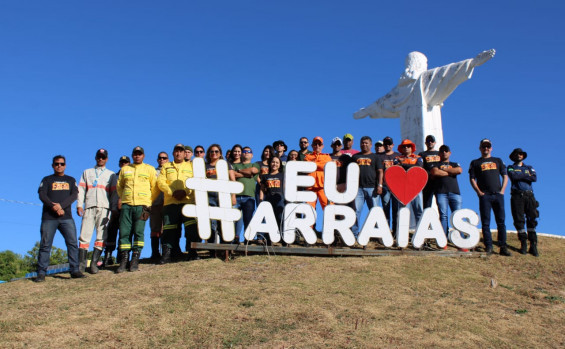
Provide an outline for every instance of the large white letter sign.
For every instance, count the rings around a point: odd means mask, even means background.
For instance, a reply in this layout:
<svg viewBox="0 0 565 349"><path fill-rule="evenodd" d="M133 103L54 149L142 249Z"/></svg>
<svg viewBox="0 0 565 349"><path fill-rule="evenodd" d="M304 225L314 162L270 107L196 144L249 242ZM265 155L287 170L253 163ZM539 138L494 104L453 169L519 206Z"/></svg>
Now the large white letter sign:
<svg viewBox="0 0 565 349"><path fill-rule="evenodd" d="M475 247L480 242L480 233L477 227L479 220L477 213L469 209L461 209L453 212L450 219L452 227L454 228L449 235L449 239L458 247L464 249L470 249ZM461 233L467 234L467 237L461 237Z"/></svg>
<svg viewBox="0 0 565 349"><path fill-rule="evenodd" d="M355 238L351 228L354 224L356 219L355 211L350 207L341 205L327 205L324 211L323 224L323 231L322 236L324 244L329 245L333 243L335 238L334 231L337 229L343 240L349 247L355 244ZM336 216L344 216L344 219L337 220Z"/></svg>
<svg viewBox="0 0 565 349"><path fill-rule="evenodd" d="M327 162L324 167L324 190L328 200L337 204L346 204L354 200L358 191L360 169L358 164L354 162L350 163L347 167L346 190L344 193L340 193L337 189L337 163L333 162Z"/></svg>
<svg viewBox="0 0 565 349"><path fill-rule="evenodd" d="M316 221L316 212L309 204L303 203L298 204L290 203L285 206L284 213L284 226L283 239L286 243L291 244L295 241L295 229L298 229L308 244L315 244L317 240L316 234L312 228ZM293 163L299 161L292 161L287 163ZM297 215L301 215L303 217L297 217Z"/></svg>
<svg viewBox="0 0 565 349"><path fill-rule="evenodd" d="M394 240L383 210L382 207L376 206L370 210L368 215L364 223L360 233L358 237L358 243L364 246L368 244L370 238L380 238L385 247L390 247L394 244Z"/></svg>
<svg viewBox="0 0 565 349"><path fill-rule="evenodd" d="M280 234L277 223L271 203L267 201L264 201L259 204L247 228L245 229L244 236L246 240L252 240L256 237L257 233L268 233L272 242L280 242Z"/></svg>
<svg viewBox="0 0 565 349"><path fill-rule="evenodd" d="M220 159L216 165L217 179L207 179L205 176L205 166L204 159L196 157L193 161L193 167L194 177L186 179L186 187L195 191L195 204L188 204L184 205L182 212L184 216L197 218L198 229L200 238L207 239L211 236L211 232L210 219L219 220L221 221L222 236L224 241L232 241L235 237L235 233L234 222L241 218L241 212L237 209L232 208L231 197L232 193L237 194L242 192L244 188L243 183L231 181L229 179L227 161ZM208 191L214 192L218 192L219 202L219 207L210 207L208 203Z"/></svg>
<svg viewBox="0 0 565 349"><path fill-rule="evenodd" d="M285 174L285 178L284 191L285 199L289 202L311 202L316 200L316 193L309 191L298 191L296 187L310 187L314 185L315 181L314 177L307 175L298 175L299 172L304 173L313 173L316 169L316 165L314 162L304 161L288 161L284 170Z"/></svg>
<svg viewBox="0 0 565 349"><path fill-rule="evenodd" d="M406 207L402 207L398 210L397 217L397 227L396 234L397 243L398 247L405 248L408 246L409 235L410 219L410 209Z"/></svg>
<svg viewBox="0 0 565 349"><path fill-rule="evenodd" d="M445 247L447 244L447 239L440 221L438 213L432 208L428 208L424 210L415 232L412 239L412 245L416 248L420 248L423 244L426 239L435 239L438 246L441 248Z"/></svg>

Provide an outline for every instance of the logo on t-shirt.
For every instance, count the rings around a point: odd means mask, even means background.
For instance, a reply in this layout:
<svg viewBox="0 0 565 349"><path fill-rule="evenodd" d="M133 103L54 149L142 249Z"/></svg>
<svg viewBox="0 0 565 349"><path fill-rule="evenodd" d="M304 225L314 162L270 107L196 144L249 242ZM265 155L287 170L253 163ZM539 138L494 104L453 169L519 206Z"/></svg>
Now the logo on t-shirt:
<svg viewBox="0 0 565 349"><path fill-rule="evenodd" d="M494 162L485 162L481 164L481 171L496 170L497 170L497 164Z"/></svg>
<svg viewBox="0 0 565 349"><path fill-rule="evenodd" d="M268 179L266 182L268 188L279 188L281 187L281 183L280 179Z"/></svg>
<svg viewBox="0 0 565 349"><path fill-rule="evenodd" d="M356 160L356 161L359 166L370 166L371 164L371 159L369 158L360 158Z"/></svg>
<svg viewBox="0 0 565 349"><path fill-rule="evenodd" d="M53 191L58 190L69 190L70 188L70 186L68 182L53 182L52 185L52 189Z"/></svg>

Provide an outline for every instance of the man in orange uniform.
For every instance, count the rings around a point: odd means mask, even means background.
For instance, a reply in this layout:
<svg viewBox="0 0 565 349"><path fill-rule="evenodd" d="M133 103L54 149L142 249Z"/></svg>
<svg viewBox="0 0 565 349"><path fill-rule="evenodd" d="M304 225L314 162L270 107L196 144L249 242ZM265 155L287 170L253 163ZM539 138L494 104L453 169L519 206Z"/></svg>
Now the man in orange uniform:
<svg viewBox="0 0 565 349"><path fill-rule="evenodd" d="M313 186L309 188L309 190L315 192L323 210L327 206L328 200L324 192L324 167L326 163L332 161L330 154L323 154L322 150L324 146L322 138L318 136L314 138L312 144L313 152L305 155L304 161L308 161L315 162L317 166L316 171L315 171L309 175L313 176L315 178L315 182ZM308 203L315 209L316 207L316 201L310 202Z"/></svg>

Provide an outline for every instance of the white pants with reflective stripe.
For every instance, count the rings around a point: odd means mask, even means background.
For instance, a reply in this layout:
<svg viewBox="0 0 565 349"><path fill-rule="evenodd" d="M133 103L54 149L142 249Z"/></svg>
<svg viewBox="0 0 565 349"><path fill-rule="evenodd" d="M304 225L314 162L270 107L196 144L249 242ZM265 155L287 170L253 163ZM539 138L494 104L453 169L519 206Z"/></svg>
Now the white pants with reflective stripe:
<svg viewBox="0 0 565 349"><path fill-rule="evenodd" d="M85 210L83 215L79 240L79 248L88 249L90 244L91 238L94 230L96 230L96 238L94 248L101 250L104 248L108 232L108 227L111 211L106 208L91 207Z"/></svg>

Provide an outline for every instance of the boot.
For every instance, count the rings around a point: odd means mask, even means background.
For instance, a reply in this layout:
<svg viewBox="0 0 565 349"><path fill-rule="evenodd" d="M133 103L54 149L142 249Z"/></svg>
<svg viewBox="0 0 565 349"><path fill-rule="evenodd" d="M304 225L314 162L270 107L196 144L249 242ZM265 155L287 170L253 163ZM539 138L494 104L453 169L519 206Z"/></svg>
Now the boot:
<svg viewBox="0 0 565 349"><path fill-rule="evenodd" d="M97 274L99 270L97 263L103 251L95 248L93 252L92 259L90 265L90 273L93 274Z"/></svg>
<svg viewBox="0 0 565 349"><path fill-rule="evenodd" d="M170 263L171 259L171 248L170 248L165 244L163 244L162 247L163 254L159 262L159 264L165 264Z"/></svg>
<svg viewBox="0 0 565 349"><path fill-rule="evenodd" d="M134 272L139 270L138 266L139 262L140 255L140 251L134 251L132 255L132 257L129 270L130 272Z"/></svg>
<svg viewBox="0 0 565 349"><path fill-rule="evenodd" d="M87 259L87 253L88 251L89 250L80 248L79 251L79 271L82 273L84 273L86 269Z"/></svg>
<svg viewBox="0 0 565 349"><path fill-rule="evenodd" d="M519 252L524 255L527 254L527 237L525 233L519 232L518 235L519 239L521 243L521 248Z"/></svg>
<svg viewBox="0 0 565 349"><path fill-rule="evenodd" d="M533 256L538 257L539 257L539 253L537 249L537 242L531 242L529 251Z"/></svg>
<svg viewBox="0 0 565 349"><path fill-rule="evenodd" d="M511 255L510 251L508 250L506 246L502 246L504 247L500 247L500 255L510 257Z"/></svg>
<svg viewBox="0 0 565 349"><path fill-rule="evenodd" d="M112 251L110 251L106 250L104 256L103 263L103 267L106 268L110 265L111 265L112 255L111 257Z"/></svg>
<svg viewBox="0 0 565 349"><path fill-rule="evenodd" d="M160 238L158 237L151 237L151 247L152 253L150 258L154 261L158 261L161 257L159 250L160 240Z"/></svg>
<svg viewBox="0 0 565 349"><path fill-rule="evenodd" d="M126 267L128 262L129 256L129 251L119 251L120 264L117 270L116 269L116 273L121 273L126 271Z"/></svg>

